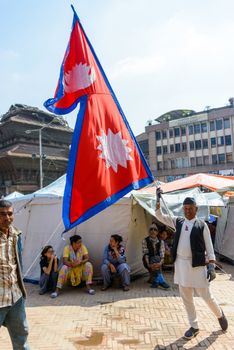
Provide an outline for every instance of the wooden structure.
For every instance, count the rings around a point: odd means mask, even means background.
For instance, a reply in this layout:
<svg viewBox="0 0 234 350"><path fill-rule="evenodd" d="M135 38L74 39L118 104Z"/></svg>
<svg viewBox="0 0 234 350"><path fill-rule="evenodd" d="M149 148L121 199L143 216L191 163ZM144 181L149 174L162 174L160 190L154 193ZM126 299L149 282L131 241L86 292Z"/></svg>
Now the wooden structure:
<svg viewBox="0 0 234 350"><path fill-rule="evenodd" d="M29 193L39 189L39 132L36 130L42 128L43 176L43 182L44 186L48 185L66 172L70 145L73 131L62 117L59 117L35 108L20 104L16 104L11 106L8 112L1 117L0 122L0 195L6 195L14 191L18 191L22 193Z"/></svg>

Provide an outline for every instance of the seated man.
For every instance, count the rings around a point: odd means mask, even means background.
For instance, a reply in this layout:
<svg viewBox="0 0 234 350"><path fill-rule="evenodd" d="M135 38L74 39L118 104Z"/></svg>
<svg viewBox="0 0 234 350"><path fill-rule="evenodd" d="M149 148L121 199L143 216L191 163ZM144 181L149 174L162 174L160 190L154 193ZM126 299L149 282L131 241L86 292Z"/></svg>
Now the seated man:
<svg viewBox="0 0 234 350"><path fill-rule="evenodd" d="M70 282L72 286L77 286L83 281L87 282L86 283L87 290L89 294L94 294L95 292L91 287L92 282L93 270L92 264L89 261L88 250L82 242L82 238L78 235L73 235L75 236L70 237L70 245L65 246L63 256L63 265L60 270L59 273L56 291L50 295L52 298L56 298L64 285L68 282Z"/></svg>
<svg viewBox="0 0 234 350"><path fill-rule="evenodd" d="M164 241L159 240L158 237L159 232L156 224L152 224L149 229L149 235L143 240L142 244L143 262L144 266L150 273L150 278L149 282L152 283L152 288L162 287L164 289L169 289L170 287L166 282L162 274L161 267L164 261L165 249Z"/></svg>
<svg viewBox="0 0 234 350"><path fill-rule="evenodd" d="M130 281L130 268L126 262L125 248L122 245L122 238L119 234L115 234L111 236L109 244L105 248L103 256L103 263L101 269L102 274L103 278L103 284L102 291L106 291L110 286L112 282L113 276L117 274L120 276L123 289L125 292L129 291Z"/></svg>

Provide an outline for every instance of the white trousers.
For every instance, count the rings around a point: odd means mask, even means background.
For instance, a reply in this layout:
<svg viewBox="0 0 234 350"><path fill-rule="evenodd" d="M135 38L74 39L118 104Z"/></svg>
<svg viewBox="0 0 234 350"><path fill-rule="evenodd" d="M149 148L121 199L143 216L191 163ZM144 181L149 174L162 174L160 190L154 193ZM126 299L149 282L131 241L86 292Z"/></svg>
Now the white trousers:
<svg viewBox="0 0 234 350"><path fill-rule="evenodd" d="M191 327L198 329L198 324L194 301L194 291L200 297L204 300L216 317L218 318L222 317L222 311L217 302L211 293L210 288L211 287L203 288L198 288L184 287L180 285L179 284L180 297L181 295L186 310L189 322Z"/></svg>

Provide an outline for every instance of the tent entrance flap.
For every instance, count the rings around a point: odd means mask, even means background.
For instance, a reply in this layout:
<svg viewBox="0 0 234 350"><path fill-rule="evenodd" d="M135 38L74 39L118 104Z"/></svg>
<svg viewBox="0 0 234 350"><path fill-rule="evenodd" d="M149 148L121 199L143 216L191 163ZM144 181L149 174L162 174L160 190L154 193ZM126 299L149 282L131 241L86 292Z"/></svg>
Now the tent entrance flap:
<svg viewBox="0 0 234 350"><path fill-rule="evenodd" d="M209 216L210 212L210 207L224 207L225 204L222 198L219 194L215 192L209 193L204 193L198 188L194 188L162 194L169 211L172 215L179 216L183 215L183 202L186 197L194 197L198 206L198 217L202 219L207 220ZM132 196L135 201L150 214L155 217L156 198L156 194L145 192L144 193L144 189L140 191L132 191ZM166 212L162 206L162 210Z"/></svg>

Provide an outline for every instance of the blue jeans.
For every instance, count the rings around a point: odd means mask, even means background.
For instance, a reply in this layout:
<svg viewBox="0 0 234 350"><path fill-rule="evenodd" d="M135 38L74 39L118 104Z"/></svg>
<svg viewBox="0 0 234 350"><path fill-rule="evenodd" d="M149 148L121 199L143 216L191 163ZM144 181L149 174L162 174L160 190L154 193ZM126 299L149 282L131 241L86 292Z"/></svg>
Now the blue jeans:
<svg viewBox="0 0 234 350"><path fill-rule="evenodd" d="M25 306L25 302L23 298L20 298L16 303L11 306L4 307L0 308L0 328L2 325L7 328L12 342L13 350L30 350L27 340L28 334L28 327L26 317Z"/></svg>
<svg viewBox="0 0 234 350"><path fill-rule="evenodd" d="M123 263L116 266L117 274L121 277L121 281L123 286L129 286L130 284L130 270L129 266L125 263ZM114 274L112 274L110 269L108 265L104 264L103 264L101 268L101 272L103 277L103 282L105 286L109 286L111 284Z"/></svg>

